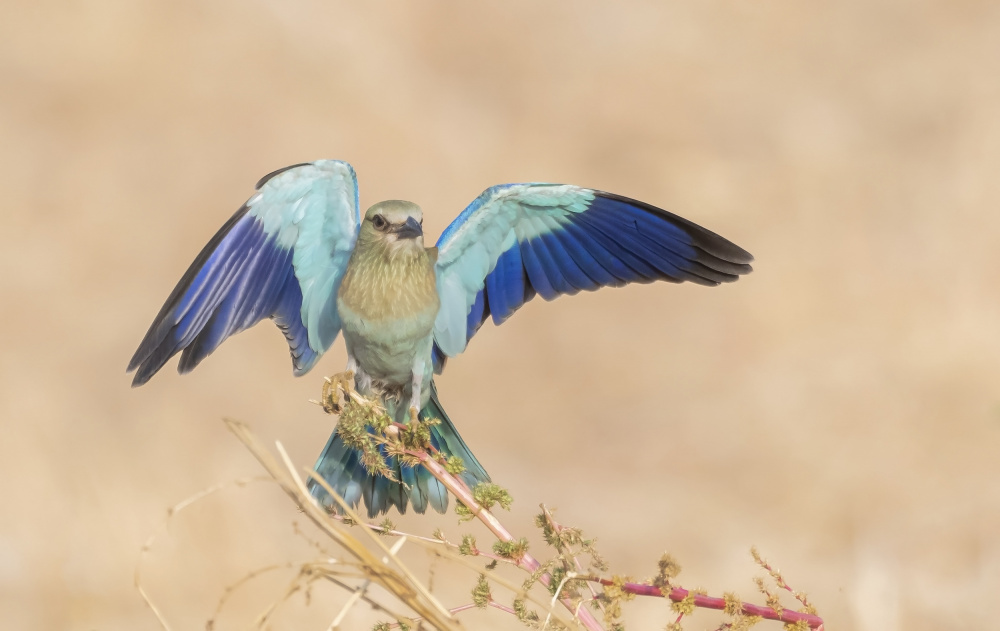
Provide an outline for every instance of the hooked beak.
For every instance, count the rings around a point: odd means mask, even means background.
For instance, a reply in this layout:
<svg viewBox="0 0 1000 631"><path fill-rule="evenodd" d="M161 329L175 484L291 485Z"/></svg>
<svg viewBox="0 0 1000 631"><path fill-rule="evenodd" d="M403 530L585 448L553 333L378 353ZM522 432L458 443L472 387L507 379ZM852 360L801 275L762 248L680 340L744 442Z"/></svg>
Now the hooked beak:
<svg viewBox="0 0 1000 631"><path fill-rule="evenodd" d="M422 227L418 221L412 217L408 217L405 223L398 225L394 225L392 231L396 235L398 239L408 239L417 237L422 235Z"/></svg>

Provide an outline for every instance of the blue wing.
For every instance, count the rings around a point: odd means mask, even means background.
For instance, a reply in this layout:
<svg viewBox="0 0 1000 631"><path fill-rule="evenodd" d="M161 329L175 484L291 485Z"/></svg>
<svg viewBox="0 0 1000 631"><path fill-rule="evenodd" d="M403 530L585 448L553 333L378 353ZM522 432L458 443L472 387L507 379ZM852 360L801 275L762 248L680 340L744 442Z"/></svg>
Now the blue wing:
<svg viewBox="0 0 1000 631"><path fill-rule="evenodd" d="M495 324L500 324L537 293L548 301L560 295L594 290L600 287L663 280L673 282L689 281L710 286L733 281L750 271L751 254L718 235L673 214L641 202L608 193L566 185L538 184L505 184L487 189L448 226L438 241L437 278L441 307L434 326L435 366L440 370L446 357L457 355L491 314Z"/></svg>
<svg viewBox="0 0 1000 631"><path fill-rule="evenodd" d="M230 219L199 254L163 305L128 366L128 372L136 370L133 386L145 384L175 353L182 352L177 371L183 374L191 370L227 338L268 317L284 332L290 347L295 375L306 373L333 342L342 326L336 309L336 293L355 242L360 221L357 180L353 168L345 162L326 160L286 167L260 179L254 194Z"/></svg>

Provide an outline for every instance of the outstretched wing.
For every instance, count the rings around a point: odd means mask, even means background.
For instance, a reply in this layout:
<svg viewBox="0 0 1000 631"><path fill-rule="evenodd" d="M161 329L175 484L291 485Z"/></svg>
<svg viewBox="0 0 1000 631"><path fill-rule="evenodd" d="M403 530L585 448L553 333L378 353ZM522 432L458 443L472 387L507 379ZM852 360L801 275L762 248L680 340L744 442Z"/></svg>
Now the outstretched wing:
<svg viewBox="0 0 1000 631"><path fill-rule="evenodd" d="M358 234L359 208L357 180L353 168L345 162L325 160L290 166L267 175L256 184L256 193L240 208L202 250L163 305L128 366L128 372L136 370L133 386L145 384L175 353L182 352L177 371L187 373L229 337L267 318L272 318L288 339L295 375L305 374L332 344L342 326L336 308L336 293Z"/></svg>
<svg viewBox="0 0 1000 631"><path fill-rule="evenodd" d="M676 215L644 203L613 194L567 185L539 184L505 184L487 189L448 226L438 241L437 286L442 305L434 325L435 363L440 371L445 357L459 354L489 315L499 325L537 293L547 300L584 290L661 280L673 282L689 281L711 286L734 281L751 270L752 255L718 235Z"/></svg>

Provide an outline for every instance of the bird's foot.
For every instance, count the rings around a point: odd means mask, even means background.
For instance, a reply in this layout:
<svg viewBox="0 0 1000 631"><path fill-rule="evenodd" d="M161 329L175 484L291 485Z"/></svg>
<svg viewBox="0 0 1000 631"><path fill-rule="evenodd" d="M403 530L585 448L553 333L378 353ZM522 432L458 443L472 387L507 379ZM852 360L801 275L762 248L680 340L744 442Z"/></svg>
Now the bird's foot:
<svg viewBox="0 0 1000 631"><path fill-rule="evenodd" d="M412 392L409 403L409 413L411 422L416 423L419 421L419 411L421 407L421 400L419 383L415 382L412 387Z"/></svg>
<svg viewBox="0 0 1000 631"><path fill-rule="evenodd" d="M320 400L315 402L322 406L325 412L329 414L339 414L342 412L346 398L350 393L354 391L354 372L350 370L325 378Z"/></svg>

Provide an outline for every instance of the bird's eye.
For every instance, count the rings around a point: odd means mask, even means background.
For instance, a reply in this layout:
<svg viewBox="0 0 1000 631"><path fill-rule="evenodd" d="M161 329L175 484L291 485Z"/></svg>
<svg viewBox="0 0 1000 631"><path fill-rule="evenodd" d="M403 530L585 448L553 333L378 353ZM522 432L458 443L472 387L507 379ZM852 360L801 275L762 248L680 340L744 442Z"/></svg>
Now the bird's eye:
<svg viewBox="0 0 1000 631"><path fill-rule="evenodd" d="M380 231L385 230L388 224L386 220L380 215L375 215L372 220L373 224L376 229Z"/></svg>

